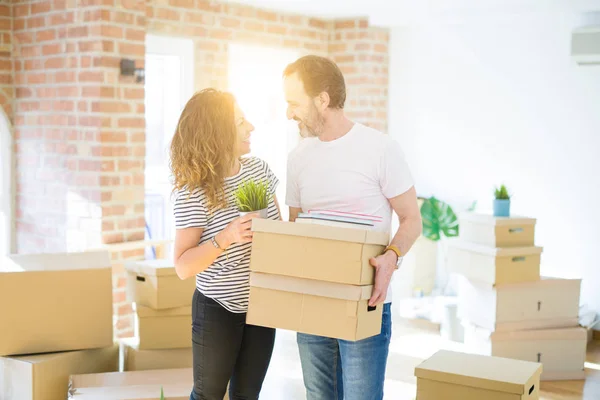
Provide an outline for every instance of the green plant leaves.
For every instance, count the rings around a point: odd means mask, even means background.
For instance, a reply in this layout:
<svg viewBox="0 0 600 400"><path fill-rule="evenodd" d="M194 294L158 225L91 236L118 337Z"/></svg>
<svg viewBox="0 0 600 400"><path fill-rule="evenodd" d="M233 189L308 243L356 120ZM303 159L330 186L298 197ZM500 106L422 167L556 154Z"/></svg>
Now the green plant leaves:
<svg viewBox="0 0 600 400"><path fill-rule="evenodd" d="M441 239L442 234L447 237L455 237L459 235L459 226L457 216L449 205L433 197L425 199L420 209L423 225L423 236L433 241L437 241Z"/></svg>
<svg viewBox="0 0 600 400"><path fill-rule="evenodd" d="M496 199L501 200L507 200L511 197L505 185L504 184L499 187L500 188L496 187L494 193Z"/></svg>
<svg viewBox="0 0 600 400"><path fill-rule="evenodd" d="M235 193L236 203L240 212L252 212L261 210L267 208L272 195L269 191L268 183L263 180L258 182L253 180L249 180L240 184Z"/></svg>
<svg viewBox="0 0 600 400"><path fill-rule="evenodd" d="M161 395L160 400L165 400L163 389L162 385L161 387Z"/></svg>

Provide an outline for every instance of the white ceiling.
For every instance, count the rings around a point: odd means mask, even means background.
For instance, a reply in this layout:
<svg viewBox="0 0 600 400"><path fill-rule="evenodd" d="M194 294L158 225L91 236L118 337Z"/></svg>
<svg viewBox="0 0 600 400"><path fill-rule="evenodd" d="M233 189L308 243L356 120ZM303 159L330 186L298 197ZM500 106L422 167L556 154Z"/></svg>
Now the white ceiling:
<svg viewBox="0 0 600 400"><path fill-rule="evenodd" d="M383 26L398 26L408 24L416 24L439 19L448 20L455 20L459 18L473 18L503 15L505 16L525 14L535 12L570 12L581 13L591 11L600 11L600 0L228 0L229 2L238 3L274 10L325 18L338 18L364 16L369 18L372 24Z"/></svg>

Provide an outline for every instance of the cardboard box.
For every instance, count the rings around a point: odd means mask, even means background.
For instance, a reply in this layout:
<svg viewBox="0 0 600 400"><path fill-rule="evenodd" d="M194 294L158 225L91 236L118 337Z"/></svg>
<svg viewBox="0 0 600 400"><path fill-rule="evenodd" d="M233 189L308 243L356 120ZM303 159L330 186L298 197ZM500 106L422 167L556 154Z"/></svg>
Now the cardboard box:
<svg viewBox="0 0 600 400"><path fill-rule="evenodd" d="M251 272L249 308L246 322L250 324L282 329L328 337L354 341L381 334L383 304L379 305L373 309L367 305L372 292L372 286L357 286Z"/></svg>
<svg viewBox="0 0 600 400"><path fill-rule="evenodd" d="M316 224L295 223L262 219L254 219L252 224L253 238L250 271L355 285L371 285L374 281L374 269L369 263L370 258L381 254L389 242L389 233L367 230L335 227Z"/></svg>
<svg viewBox="0 0 600 400"><path fill-rule="evenodd" d="M0 355L16 355L110 347L113 343L112 269L108 251L93 252L20 255L15 255L0 261L0 303L3 304L0 316Z"/></svg>
<svg viewBox="0 0 600 400"><path fill-rule="evenodd" d="M490 247L529 247L534 246L535 238L535 231L536 219L523 217L495 217L491 215L468 212L460 215L460 238L465 241L483 245Z"/></svg>
<svg viewBox="0 0 600 400"><path fill-rule="evenodd" d="M450 242L448 250L448 267L450 271L458 273L471 280L497 285L513 283L538 281L540 277L541 247L526 247L496 248L479 245L461 240Z"/></svg>
<svg viewBox="0 0 600 400"><path fill-rule="evenodd" d="M194 278L182 280L176 275L175 269L172 260L161 259L163 260L146 260L133 262L126 264L128 276L127 289L127 300L131 302L158 310L163 309L191 306L196 283Z"/></svg>
<svg viewBox="0 0 600 400"><path fill-rule="evenodd" d="M543 364L543 372L541 376L541 381L554 380L567 380L584 379L584 365L586 357L587 337L586 329L581 327L507 332L492 332L465 322L465 336L464 343L471 350L481 354L522 360L527 361L539 362Z"/></svg>
<svg viewBox="0 0 600 400"><path fill-rule="evenodd" d="M64 352L12 357L0 357L0 399L7 400L45 400L66 399L68 392L69 376L73 374L80 374L118 371L119 347L115 345L107 348Z"/></svg>
<svg viewBox="0 0 600 400"><path fill-rule="evenodd" d="M417 400L539 400L540 380L540 375L543 369L541 364L517 360L441 350L415 368L415 375L417 379Z"/></svg>
<svg viewBox="0 0 600 400"><path fill-rule="evenodd" d="M579 303L581 279L559 279L542 277L540 281L534 282L509 284L494 287L494 286L464 279L460 279L458 292L459 302L458 314L461 319L466 320L480 327L493 331L508 331L568 327L578 327Z"/></svg>
<svg viewBox="0 0 600 400"><path fill-rule="evenodd" d="M166 369L189 368L193 367L192 348L163 349L145 350L139 348L139 338L122 339L120 344L123 356L123 371L137 371L161 369Z"/></svg>
<svg viewBox="0 0 600 400"><path fill-rule="evenodd" d="M191 368L175 369L142 371L121 372L98 374L71 375L69 386L69 400L142 400L159 399L162 386L165 398L169 400L189 400L193 385L193 372Z"/></svg>
<svg viewBox="0 0 600 400"><path fill-rule="evenodd" d="M138 349L143 350L164 349L187 348L192 347L192 323L191 306L164 310L154 310L150 308L136 305L136 318L135 329L136 335L139 339Z"/></svg>

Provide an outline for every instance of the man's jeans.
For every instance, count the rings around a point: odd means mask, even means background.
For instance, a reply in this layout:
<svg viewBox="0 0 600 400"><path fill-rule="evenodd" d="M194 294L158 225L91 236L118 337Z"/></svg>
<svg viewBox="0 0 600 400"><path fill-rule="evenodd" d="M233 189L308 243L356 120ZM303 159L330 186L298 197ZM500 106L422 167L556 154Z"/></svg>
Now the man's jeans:
<svg viewBox="0 0 600 400"><path fill-rule="evenodd" d="M353 342L298 333L297 338L302 366L304 381L307 393L307 400L382 400L386 366L391 335L391 303L384 304L381 333L376 336Z"/></svg>

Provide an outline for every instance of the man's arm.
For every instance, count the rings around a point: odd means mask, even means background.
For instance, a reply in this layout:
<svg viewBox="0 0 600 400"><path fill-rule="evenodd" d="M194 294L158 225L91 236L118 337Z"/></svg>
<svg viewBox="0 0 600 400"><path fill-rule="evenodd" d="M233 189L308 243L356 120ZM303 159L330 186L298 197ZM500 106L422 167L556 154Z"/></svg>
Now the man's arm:
<svg viewBox="0 0 600 400"><path fill-rule="evenodd" d="M416 191L414 186L406 192L389 200L392 207L398 216L400 225L390 244L396 246L404 257L421 234L422 230L422 222L417 200ZM369 305L374 306L384 302L386 297L391 278L396 267L397 259L396 253L389 249L386 253L371 259L371 265L376 269L375 284L371 299Z"/></svg>
<svg viewBox="0 0 600 400"><path fill-rule="evenodd" d="M291 207L289 207L289 221L294 223L298 215L301 211L301 208Z"/></svg>

